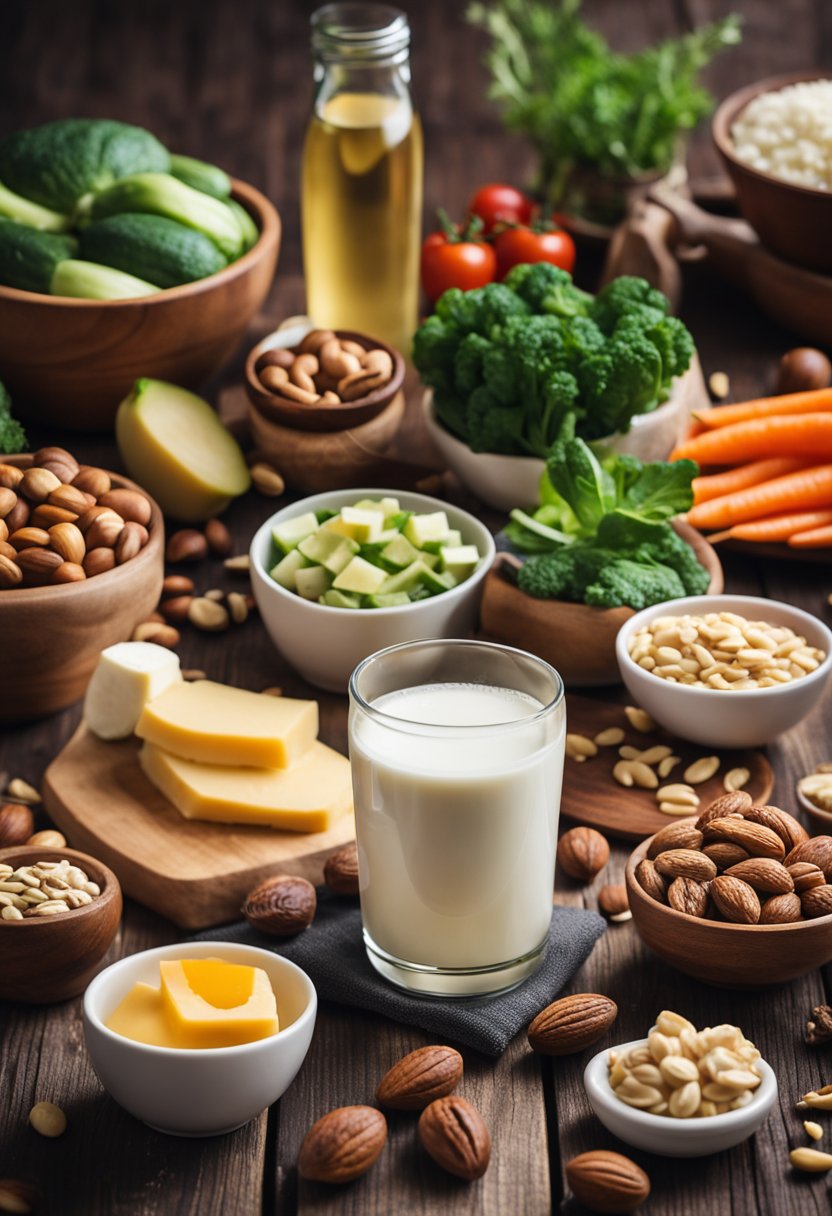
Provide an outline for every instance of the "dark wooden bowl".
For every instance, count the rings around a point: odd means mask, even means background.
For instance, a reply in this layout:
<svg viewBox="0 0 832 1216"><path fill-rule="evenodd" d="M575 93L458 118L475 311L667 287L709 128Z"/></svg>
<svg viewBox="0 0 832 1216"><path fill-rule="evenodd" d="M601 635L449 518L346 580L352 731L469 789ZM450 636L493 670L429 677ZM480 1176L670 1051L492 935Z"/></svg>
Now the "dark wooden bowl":
<svg viewBox="0 0 832 1216"><path fill-rule="evenodd" d="M793 980L828 963L832 958L832 915L781 925L741 925L698 918L677 911L653 899L643 891L635 876L636 866L646 855L652 841L651 837L639 844L628 860L625 875L630 907L637 930L644 941L660 958L674 968L703 982L722 988L763 988Z"/></svg>
<svg viewBox="0 0 832 1216"><path fill-rule="evenodd" d="M19 921L0 921L0 999L41 1004L63 1001L80 994L98 970L116 935L122 912L122 892L115 874L95 858L69 848L54 849L24 845L0 850L0 861L15 866L67 858L86 872L101 889L101 894L87 905L50 917L35 917Z"/></svg>
<svg viewBox="0 0 832 1216"><path fill-rule="evenodd" d="M736 157L730 132L733 123L749 102L761 93L775 91L791 84L827 78L829 74L806 71L769 78L736 91L721 103L712 120L713 139L735 188L740 211L768 248L787 261L826 273L832 272L832 193L791 183L754 169Z"/></svg>
<svg viewBox="0 0 832 1216"><path fill-rule="evenodd" d="M337 337L359 343L367 350L378 348L385 350L393 359L393 375L387 384L357 400L336 405L306 405L285 399L263 388L256 373L256 364L261 355L269 349L274 349L274 335L267 336L250 351L245 363L245 385L251 405L265 420L288 428L309 432L336 432L361 426L381 414L401 389L405 372L405 363L401 354L393 347L368 335L346 330L335 330Z"/></svg>
<svg viewBox="0 0 832 1216"><path fill-rule="evenodd" d="M152 507L148 542L136 557L119 567L80 582L0 591L0 635L3 639L3 657L0 666L0 723L18 723L35 720L64 709L82 696L102 650L117 642L128 640L137 624L148 617L158 604L164 573L164 521L157 503L147 495ZM111 472L113 487L141 490L139 486L122 476ZM32 455L2 458L4 462L27 468L32 463Z"/></svg>
<svg viewBox="0 0 832 1216"><path fill-rule="evenodd" d="M280 246L281 222L274 206L255 188L238 181L233 183L233 196L251 214L261 234L254 247L226 268L206 278L139 299L102 301L63 298L0 287L0 369L20 415L38 425L88 431L111 429L117 407L137 377L159 378L196 389L232 354L267 295L272 282Z"/></svg>

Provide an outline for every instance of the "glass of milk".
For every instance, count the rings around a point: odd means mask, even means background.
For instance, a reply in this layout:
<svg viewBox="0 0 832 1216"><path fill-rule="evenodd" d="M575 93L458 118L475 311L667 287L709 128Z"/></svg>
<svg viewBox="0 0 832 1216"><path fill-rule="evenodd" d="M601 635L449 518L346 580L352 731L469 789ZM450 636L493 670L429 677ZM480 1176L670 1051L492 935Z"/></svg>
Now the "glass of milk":
<svg viewBox="0 0 832 1216"><path fill-rule="evenodd" d="M565 742L566 718L562 680L551 666L530 654L504 646L477 641L429 640L390 647L369 657L356 668L350 680L349 743L353 777L363 933L370 963L388 980L411 991L440 996L489 994L517 985L540 965L548 944Z"/></svg>

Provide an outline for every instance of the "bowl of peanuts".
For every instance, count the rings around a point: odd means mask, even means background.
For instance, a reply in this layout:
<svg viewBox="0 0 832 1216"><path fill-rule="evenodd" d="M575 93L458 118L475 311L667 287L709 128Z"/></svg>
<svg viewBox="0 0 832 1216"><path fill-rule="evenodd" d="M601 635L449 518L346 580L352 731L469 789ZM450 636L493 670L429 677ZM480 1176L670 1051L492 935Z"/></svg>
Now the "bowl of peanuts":
<svg viewBox="0 0 832 1216"><path fill-rule="evenodd" d="M607 1129L630 1145L662 1156L693 1157L709 1155L737 1145L758 1131L777 1100L778 1087L774 1072L739 1027L727 1024L699 1029L679 1013L663 1010L645 1039L632 1041L598 1053L585 1068L584 1084L592 1110Z"/></svg>
<svg viewBox="0 0 832 1216"><path fill-rule="evenodd" d="M297 430L312 432L337 432L366 424L383 412L402 388L405 370L404 359L398 351L378 339L356 332L315 328L310 320L299 320L298 324L287 324L265 338L250 351L245 364L246 389L252 406L266 421Z"/></svg>
<svg viewBox="0 0 832 1216"><path fill-rule="evenodd" d="M823 622L809 613L779 601L739 595L707 595L666 601L637 613L621 626L616 639L616 655L623 682L632 696L659 725L682 738L710 747L745 748L769 744L803 720L820 700L832 667L832 633Z"/></svg>
<svg viewBox="0 0 832 1216"><path fill-rule="evenodd" d="M703 982L726 988L759 988L790 981L832 961L832 836L810 836L795 818L776 806L754 804L746 790L736 790L722 795L707 806L698 817L673 822L635 848L626 865L625 879L634 925L647 946L667 964Z"/></svg>

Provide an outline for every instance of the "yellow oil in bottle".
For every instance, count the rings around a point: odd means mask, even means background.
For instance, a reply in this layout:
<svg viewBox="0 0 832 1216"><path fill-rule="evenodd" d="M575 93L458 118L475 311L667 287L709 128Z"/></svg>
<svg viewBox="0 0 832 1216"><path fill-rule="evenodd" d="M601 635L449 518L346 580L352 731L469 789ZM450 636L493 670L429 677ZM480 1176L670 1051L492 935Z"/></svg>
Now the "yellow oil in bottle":
<svg viewBox="0 0 832 1216"><path fill-rule="evenodd" d="M344 91L319 105L309 124L303 158L302 187L303 248L308 312L318 326L355 330L376 336L408 354L417 321L423 154L421 125L408 97Z"/></svg>

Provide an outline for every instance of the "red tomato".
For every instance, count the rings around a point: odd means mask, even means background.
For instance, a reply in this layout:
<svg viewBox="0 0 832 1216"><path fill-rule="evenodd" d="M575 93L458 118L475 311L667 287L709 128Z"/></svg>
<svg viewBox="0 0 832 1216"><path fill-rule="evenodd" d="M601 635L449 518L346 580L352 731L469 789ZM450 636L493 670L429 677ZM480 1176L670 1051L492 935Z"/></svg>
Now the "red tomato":
<svg viewBox="0 0 832 1216"><path fill-rule="evenodd" d="M532 201L520 191L511 186L502 184L491 184L480 188L471 199L468 208L469 214L478 216L483 221L485 233L490 233L499 222L528 225L531 220L534 208Z"/></svg>
<svg viewBox="0 0 832 1216"><path fill-rule="evenodd" d="M457 240L440 231L429 234L424 240L421 255L421 279L426 294L432 303L449 288L456 287L465 291L488 284L496 278L497 259L493 248L488 244L471 240Z"/></svg>
<svg viewBox="0 0 832 1216"><path fill-rule="evenodd" d="M502 279L514 265L525 263L548 262L569 272L573 269L575 261L575 247L572 237L562 229L537 232L527 227L508 228L495 237L498 277Z"/></svg>

